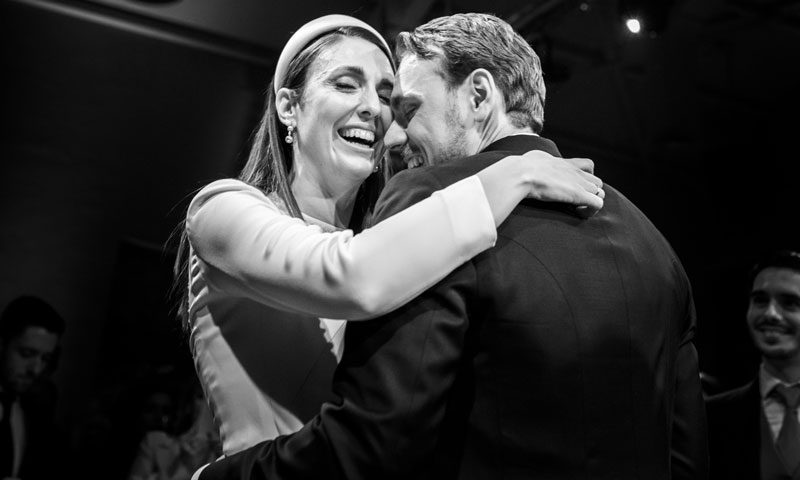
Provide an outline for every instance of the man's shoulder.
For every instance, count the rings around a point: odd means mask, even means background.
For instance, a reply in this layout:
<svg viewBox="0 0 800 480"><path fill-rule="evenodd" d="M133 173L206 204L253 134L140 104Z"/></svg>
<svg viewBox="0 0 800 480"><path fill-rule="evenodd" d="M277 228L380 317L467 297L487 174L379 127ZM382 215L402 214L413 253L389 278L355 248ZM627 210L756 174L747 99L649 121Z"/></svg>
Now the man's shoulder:
<svg viewBox="0 0 800 480"><path fill-rule="evenodd" d="M746 384L717 393L709 397L706 402L710 409L723 409L729 406L746 402L750 399L758 399L759 397L757 380L752 380Z"/></svg>
<svg viewBox="0 0 800 480"><path fill-rule="evenodd" d="M403 170L393 176L387 183L376 205L374 220L379 221L430 196L434 192L479 172L485 168L510 155L518 155L531 150L545 150L552 154L559 154L554 144L547 139L531 135L513 135L496 141L481 152L454 160L446 163Z"/></svg>
<svg viewBox="0 0 800 480"><path fill-rule="evenodd" d="M403 170L394 175L387 183L380 196L376 205L374 218L379 221L388 217L430 196L435 192L477 173L481 170L507 155L509 152L485 152L463 158L444 164L419 167Z"/></svg>
<svg viewBox="0 0 800 480"><path fill-rule="evenodd" d="M387 182L385 190L394 190L413 189L423 191L427 189L430 193L448 186L462 179L475 174L499 160L514 152L489 151L491 152L482 152L443 164L418 167L402 170L396 174Z"/></svg>
<svg viewBox="0 0 800 480"><path fill-rule="evenodd" d="M428 197L434 192L443 188L448 185L442 183L441 179L431 171L434 167L418 167L413 169L404 170L396 174L388 181L380 195L375 207L373 217L373 223L379 222Z"/></svg>
<svg viewBox="0 0 800 480"><path fill-rule="evenodd" d="M441 167L431 166L424 166L403 170L397 173L387 182L382 193L390 192L400 190L406 190L413 189L422 191L427 190L434 191L443 187L442 181L436 171Z"/></svg>

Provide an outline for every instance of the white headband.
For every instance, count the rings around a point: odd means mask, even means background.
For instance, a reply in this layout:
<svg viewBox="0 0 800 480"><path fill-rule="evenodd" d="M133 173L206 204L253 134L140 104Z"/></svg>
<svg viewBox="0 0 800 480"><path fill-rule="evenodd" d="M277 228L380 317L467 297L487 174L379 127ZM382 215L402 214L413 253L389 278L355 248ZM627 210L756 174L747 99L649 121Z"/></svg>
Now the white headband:
<svg viewBox="0 0 800 480"><path fill-rule="evenodd" d="M372 27L366 23L356 18L339 14L332 14L320 17L307 23L297 30L288 41L282 51L275 69L274 80L274 89L275 93L282 87L288 66L292 59L312 41L323 34L344 27L359 27L372 33L380 42L384 52L391 61L392 56L390 48L382 36Z"/></svg>

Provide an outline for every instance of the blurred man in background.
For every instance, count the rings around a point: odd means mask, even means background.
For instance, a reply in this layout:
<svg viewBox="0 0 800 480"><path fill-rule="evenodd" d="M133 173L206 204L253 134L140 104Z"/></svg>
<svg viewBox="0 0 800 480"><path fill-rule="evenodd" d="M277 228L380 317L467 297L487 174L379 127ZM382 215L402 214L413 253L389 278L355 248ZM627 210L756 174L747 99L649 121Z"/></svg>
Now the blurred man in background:
<svg viewBox="0 0 800 480"><path fill-rule="evenodd" d="M775 480L779 479L800 480L800 425L798 421L798 407L800 403L800 253L795 251L778 251L756 264L751 272L747 325L756 347L761 353L761 364L757 377L744 386L713 396L708 401L709 443L711 459L710 470L713 479L729 479L733 478Z"/></svg>
<svg viewBox="0 0 800 480"><path fill-rule="evenodd" d="M13 300L5 309L0 320L0 478L15 478L26 480L53 478L53 469L58 466L60 454L64 447L54 420L55 404L55 388L45 381L54 368L65 327L64 319L44 300L33 296L22 296Z"/></svg>

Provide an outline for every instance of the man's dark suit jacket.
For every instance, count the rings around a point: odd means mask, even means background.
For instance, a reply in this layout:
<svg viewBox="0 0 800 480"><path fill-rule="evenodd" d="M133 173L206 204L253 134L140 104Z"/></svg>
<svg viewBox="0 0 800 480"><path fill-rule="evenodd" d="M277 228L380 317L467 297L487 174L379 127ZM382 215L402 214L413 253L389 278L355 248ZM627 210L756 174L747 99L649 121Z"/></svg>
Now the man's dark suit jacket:
<svg viewBox="0 0 800 480"><path fill-rule="evenodd" d="M65 465L68 459L67 438L63 430L55 420L57 393L51 379L39 381L26 393L19 400L23 414L24 422L24 451L19 471L17 476L23 480L48 480L64 476ZM19 444L14 448L20 448Z"/></svg>
<svg viewBox="0 0 800 480"><path fill-rule="evenodd" d="M496 246L472 259L412 302L377 320L348 323L345 352L334 379L335 401L324 406L320 414L297 433L261 444L209 466L200 479L232 478L463 479L705 479L707 462L705 414L693 337L695 318L690 283L668 242L633 204L607 185L604 209L586 221L562 205L525 200L499 229ZM473 174L505 156L539 148L557 155L554 143L535 136L514 136L497 141L480 154L442 166L414 169L397 175L387 186L376 209L377 220L384 219L456 181Z"/></svg>
<svg viewBox="0 0 800 480"><path fill-rule="evenodd" d="M711 479L716 480L726 480L738 478L750 480L755 480L761 477L760 465L761 443L761 415L763 410L758 378L741 387L712 396L707 403Z"/></svg>

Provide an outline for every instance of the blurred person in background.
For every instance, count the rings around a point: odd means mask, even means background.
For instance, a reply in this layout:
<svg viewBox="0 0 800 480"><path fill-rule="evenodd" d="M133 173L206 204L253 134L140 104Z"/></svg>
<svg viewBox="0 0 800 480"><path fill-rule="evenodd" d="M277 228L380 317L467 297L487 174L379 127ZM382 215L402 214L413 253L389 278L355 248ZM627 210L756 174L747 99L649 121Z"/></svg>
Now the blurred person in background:
<svg viewBox="0 0 800 480"><path fill-rule="evenodd" d="M151 425L142 438L128 476L128 480L188 480L197 468L217 458L221 453L221 447L217 430L196 375L191 372L180 371L184 376L164 385L161 391L152 393L167 397L160 421Z"/></svg>
<svg viewBox="0 0 800 480"><path fill-rule="evenodd" d="M65 330L65 321L49 304L39 297L26 295L15 298L9 303L0 318L0 416L0 478L12 478L24 480L52 479L65 453L66 439L55 421L56 391L49 377L56 365L61 340Z"/></svg>
<svg viewBox="0 0 800 480"><path fill-rule="evenodd" d="M716 480L743 479L780 480L800 480L800 426L797 419L800 414L800 251L782 250L770 254L754 265L748 278L749 300L746 322L754 344L761 355L761 363L756 378L743 386L714 395L707 400L711 479Z"/></svg>

